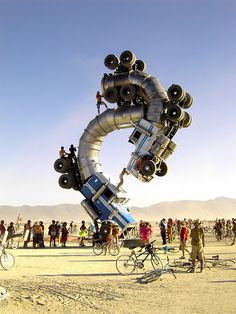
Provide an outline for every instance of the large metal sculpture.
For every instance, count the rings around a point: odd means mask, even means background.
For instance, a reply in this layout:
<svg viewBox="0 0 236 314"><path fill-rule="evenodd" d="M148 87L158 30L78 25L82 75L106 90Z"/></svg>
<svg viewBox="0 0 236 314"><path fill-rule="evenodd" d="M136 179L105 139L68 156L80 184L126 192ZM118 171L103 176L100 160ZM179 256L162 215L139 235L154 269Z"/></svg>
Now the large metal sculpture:
<svg viewBox="0 0 236 314"><path fill-rule="evenodd" d="M100 148L105 137L113 131L124 128L134 128L129 138L129 142L135 145L135 149L125 170L142 182L149 182L156 175L161 177L167 173L167 166L166 161L176 148L176 144L171 140L179 128L187 128L191 123L192 118L185 110L192 106L193 98L178 85L173 85L166 91L155 77L148 75L145 71L146 66L144 62L136 59L135 55L130 51L124 51L119 58L112 54L108 55L104 61L105 66L114 73L104 74L101 84L103 97L109 102L118 104L116 109L109 109L97 116L89 123L80 139L77 157L72 149L68 156L55 160L54 169L62 174L59 179L59 186L67 189L72 188L82 193L85 198L81 204L94 221L114 220L123 230L135 221L125 204L128 200L123 189L118 189L103 175L99 158Z"/></svg>

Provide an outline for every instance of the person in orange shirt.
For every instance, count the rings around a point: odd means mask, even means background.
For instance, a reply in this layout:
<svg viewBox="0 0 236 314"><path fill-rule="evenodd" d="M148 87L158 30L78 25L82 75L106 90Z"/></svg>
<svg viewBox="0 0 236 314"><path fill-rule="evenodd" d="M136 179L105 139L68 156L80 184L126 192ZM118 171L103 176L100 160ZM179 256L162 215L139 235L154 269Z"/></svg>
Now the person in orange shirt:
<svg viewBox="0 0 236 314"><path fill-rule="evenodd" d="M96 96L97 102L96 106L97 105L98 114L100 114L100 106L103 105L107 108L105 109L108 109L108 107L104 101L102 101L103 96L101 95L99 91L97 91Z"/></svg>

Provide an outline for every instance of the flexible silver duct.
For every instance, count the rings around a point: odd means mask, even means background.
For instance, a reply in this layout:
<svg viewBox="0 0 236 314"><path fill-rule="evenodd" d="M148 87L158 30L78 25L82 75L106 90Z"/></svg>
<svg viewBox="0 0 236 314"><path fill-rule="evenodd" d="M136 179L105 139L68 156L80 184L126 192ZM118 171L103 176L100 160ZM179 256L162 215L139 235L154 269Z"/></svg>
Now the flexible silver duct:
<svg viewBox="0 0 236 314"><path fill-rule="evenodd" d="M111 87L115 87L124 86L130 84L134 85L138 87L142 97L144 98L147 103L147 108L146 119L153 122L160 128L162 128L161 116L163 112L163 101L168 101L168 97L166 92L158 79L143 72L135 70L137 71L131 71L128 73L124 73L113 75L103 78L102 83L102 91L104 92L107 88Z"/></svg>
<svg viewBox="0 0 236 314"><path fill-rule="evenodd" d="M116 109L109 109L99 115L89 123L85 130L80 139L78 151L78 164L81 176L83 182L92 175L97 172L102 172L101 167L99 160L100 147L103 142L104 138L110 133L115 130L119 129L132 127L133 123L137 123L140 119L144 117L144 108L143 104L138 106L132 106L127 108L123 107L120 107Z"/></svg>

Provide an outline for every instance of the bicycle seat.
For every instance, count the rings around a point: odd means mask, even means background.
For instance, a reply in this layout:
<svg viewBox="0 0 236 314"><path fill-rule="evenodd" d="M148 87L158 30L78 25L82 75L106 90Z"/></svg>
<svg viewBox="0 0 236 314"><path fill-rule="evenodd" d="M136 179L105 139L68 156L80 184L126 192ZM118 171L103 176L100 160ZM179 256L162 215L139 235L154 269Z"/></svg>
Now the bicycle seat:
<svg viewBox="0 0 236 314"><path fill-rule="evenodd" d="M219 259L219 255L214 255L216 256L212 256L213 259Z"/></svg>

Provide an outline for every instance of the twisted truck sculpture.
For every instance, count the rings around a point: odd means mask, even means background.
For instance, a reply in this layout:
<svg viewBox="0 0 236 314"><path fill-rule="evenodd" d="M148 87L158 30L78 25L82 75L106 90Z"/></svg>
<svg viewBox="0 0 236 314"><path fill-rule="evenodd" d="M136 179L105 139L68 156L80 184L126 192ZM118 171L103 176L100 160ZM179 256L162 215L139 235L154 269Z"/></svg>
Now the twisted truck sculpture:
<svg viewBox="0 0 236 314"><path fill-rule="evenodd" d="M100 148L105 137L111 132L124 128L135 128L129 138L129 142L135 145L135 149L125 170L142 182L150 182L156 175L160 177L167 173L167 166L166 161L176 148L176 144L171 140L179 128L187 128L191 123L192 117L183 109L188 109L192 104L193 98L178 85L171 85L167 91L163 88L158 79L144 72L146 67L145 63L141 60L137 60L134 54L128 50L121 53L120 58L112 54L108 55L104 61L105 66L114 72L109 74L105 73L101 83L102 89L102 94L106 101L117 104L117 109L108 109L96 117L89 123L81 137L79 143L77 157L73 151L68 156L55 160L54 169L62 174L59 179L59 185L66 189L72 188L82 193L85 198L81 203L93 221L104 221L111 220L117 223L123 231L135 222L135 220L125 205L128 200L123 189L119 190L103 175L99 158Z"/></svg>

